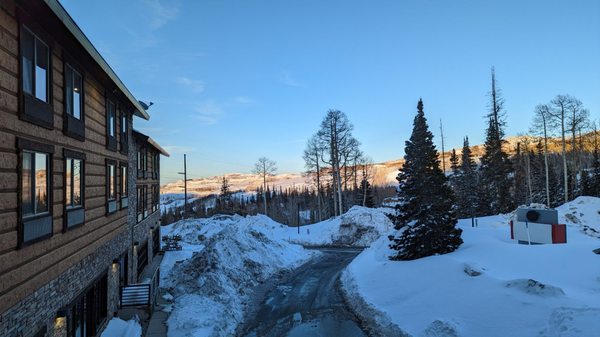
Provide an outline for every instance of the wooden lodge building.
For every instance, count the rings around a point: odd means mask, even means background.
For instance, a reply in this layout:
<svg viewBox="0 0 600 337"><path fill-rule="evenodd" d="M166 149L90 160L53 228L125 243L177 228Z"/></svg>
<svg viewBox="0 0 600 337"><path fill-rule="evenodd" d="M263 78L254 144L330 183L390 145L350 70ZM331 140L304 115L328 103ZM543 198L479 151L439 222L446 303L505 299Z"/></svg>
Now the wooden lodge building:
<svg viewBox="0 0 600 337"><path fill-rule="evenodd" d="M155 293L158 267L154 258L159 249L159 178L160 154L168 155L153 139L132 129L134 116L148 120L150 116L114 72L57 0L0 0L0 337L97 336L123 305L122 290L137 283L152 283Z"/></svg>

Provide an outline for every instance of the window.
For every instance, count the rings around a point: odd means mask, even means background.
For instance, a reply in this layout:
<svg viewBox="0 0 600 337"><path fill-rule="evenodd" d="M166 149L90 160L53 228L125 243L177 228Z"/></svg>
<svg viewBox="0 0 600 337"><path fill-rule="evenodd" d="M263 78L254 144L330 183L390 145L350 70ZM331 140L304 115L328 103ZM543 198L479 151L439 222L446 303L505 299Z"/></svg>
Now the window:
<svg viewBox="0 0 600 337"><path fill-rule="evenodd" d="M17 144L21 152L20 182L21 202L20 206L21 216L21 225L19 235L19 241L20 245L41 240L52 235L52 217L51 213L52 209L51 196L51 155L54 151L52 146L45 144L38 143L19 138Z"/></svg>
<svg viewBox="0 0 600 337"><path fill-rule="evenodd" d="M49 129L53 129L53 113L50 100L50 50L47 44L27 27L23 26L21 30L20 46L21 58L22 107L21 114L22 119L29 121L38 125Z"/></svg>
<svg viewBox="0 0 600 337"><path fill-rule="evenodd" d="M67 114L75 118L80 120L82 116L82 76L71 65L67 63L65 67L65 82L66 100L66 104Z"/></svg>
<svg viewBox="0 0 600 337"><path fill-rule="evenodd" d="M136 211L137 215L137 221L139 222L143 220L146 216L146 212L145 208L147 195L146 194L146 186L138 186L137 189L137 207Z"/></svg>
<svg viewBox="0 0 600 337"><path fill-rule="evenodd" d="M153 170L153 179L155 179L155 180L159 178L159 165L160 155L159 153L155 153L153 157L153 166L152 164Z"/></svg>
<svg viewBox="0 0 600 337"><path fill-rule="evenodd" d="M107 213L114 213L117 209L116 198L117 192L117 183L118 181L116 175L116 163L111 160L107 160L106 172L106 186L107 208Z"/></svg>
<svg viewBox="0 0 600 337"><path fill-rule="evenodd" d="M121 208L125 208L128 207L128 181L127 183L128 175L128 168L127 163L122 162L120 168L120 194Z"/></svg>
<svg viewBox="0 0 600 337"><path fill-rule="evenodd" d="M65 223L64 230L83 224L85 215L84 204L84 185L85 181L84 170L84 162L86 157L85 153L81 153L64 149L65 165L65 212L66 216L64 218Z"/></svg>
<svg viewBox="0 0 600 337"><path fill-rule="evenodd" d="M85 140L85 125L83 121L84 117L83 111L84 107L83 92L83 78L80 72L71 63L65 62L64 73L64 87L65 93L64 97L65 101L65 116L64 131L67 135L82 141Z"/></svg>
<svg viewBox="0 0 600 337"><path fill-rule="evenodd" d="M122 110L121 112L120 131L121 142L120 143L121 149L121 153L122 153L126 154L128 150L128 115L126 111Z"/></svg>
<svg viewBox="0 0 600 337"><path fill-rule="evenodd" d="M107 147L111 150L117 150L116 131L116 106L111 100L107 100L106 107L107 131Z"/></svg>
<svg viewBox="0 0 600 337"><path fill-rule="evenodd" d="M49 103L48 95L49 81L49 49L47 45L27 28L23 27L21 43L22 43L22 85L23 92L33 96L43 102Z"/></svg>
<svg viewBox="0 0 600 337"><path fill-rule="evenodd" d="M152 232L152 238L153 240L152 249L153 256L156 256L158 253L160 249L160 226L157 226Z"/></svg>
<svg viewBox="0 0 600 337"><path fill-rule="evenodd" d="M69 310L69 323L68 336L73 337L96 336L99 329L107 317L108 306L107 295L107 276L106 274L101 277L86 291L74 302Z"/></svg>
<svg viewBox="0 0 600 337"><path fill-rule="evenodd" d="M146 178L147 158L147 153L145 148L139 148L137 154L137 177L140 178Z"/></svg>

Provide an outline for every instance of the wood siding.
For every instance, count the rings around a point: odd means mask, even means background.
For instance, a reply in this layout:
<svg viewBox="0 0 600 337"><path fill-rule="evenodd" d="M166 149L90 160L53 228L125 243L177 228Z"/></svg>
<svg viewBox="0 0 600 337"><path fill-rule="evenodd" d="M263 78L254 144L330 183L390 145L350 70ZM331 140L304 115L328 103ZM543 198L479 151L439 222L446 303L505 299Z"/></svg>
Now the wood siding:
<svg viewBox="0 0 600 337"><path fill-rule="evenodd" d="M105 87L84 67L84 87L85 141L81 142L63 134L63 47L56 41L48 41L51 49L51 89L54 114L54 130L49 130L19 119L19 24L14 4L0 5L0 313L11 307L26 296L50 281L110 240L114 240L119 235L127 235L127 209L106 216L106 158L126 163L127 155L106 149L106 138ZM19 191L18 180L19 152L16 146L18 137L54 146L54 153L51 167L52 187L53 237L18 249L19 211ZM84 225L63 232L64 188L64 163L63 152L64 148L85 153L85 221ZM121 137L117 131L117 140Z"/></svg>

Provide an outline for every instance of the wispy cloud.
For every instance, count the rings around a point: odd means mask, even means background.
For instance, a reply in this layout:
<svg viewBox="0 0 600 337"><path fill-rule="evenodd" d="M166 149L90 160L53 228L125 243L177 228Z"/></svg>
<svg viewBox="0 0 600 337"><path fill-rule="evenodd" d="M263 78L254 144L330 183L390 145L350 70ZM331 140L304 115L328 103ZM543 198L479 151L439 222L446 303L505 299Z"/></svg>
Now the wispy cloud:
<svg viewBox="0 0 600 337"><path fill-rule="evenodd" d="M222 107L218 104L212 100L208 100L198 103L195 109L196 114L192 116L194 118L204 125L213 125L219 122L219 117L223 115L224 111Z"/></svg>
<svg viewBox="0 0 600 337"><path fill-rule="evenodd" d="M247 96L238 96L234 98L234 100L236 103L245 104L250 104L255 102L256 101L252 98Z"/></svg>
<svg viewBox="0 0 600 337"><path fill-rule="evenodd" d="M179 6L171 2L168 6L162 4L159 0L142 0L143 5L144 4L151 14L149 22L150 24L150 28L155 30L161 28L169 22L177 18L179 14Z"/></svg>
<svg viewBox="0 0 600 337"><path fill-rule="evenodd" d="M304 87L305 85L294 78L290 72L286 70L284 70L280 73L279 80L279 81L285 85L295 87Z"/></svg>
<svg viewBox="0 0 600 337"><path fill-rule="evenodd" d="M200 80L196 80L185 77L180 77L176 79L176 82L189 88L192 92L196 93L200 93L204 91L205 87L205 86L204 82Z"/></svg>

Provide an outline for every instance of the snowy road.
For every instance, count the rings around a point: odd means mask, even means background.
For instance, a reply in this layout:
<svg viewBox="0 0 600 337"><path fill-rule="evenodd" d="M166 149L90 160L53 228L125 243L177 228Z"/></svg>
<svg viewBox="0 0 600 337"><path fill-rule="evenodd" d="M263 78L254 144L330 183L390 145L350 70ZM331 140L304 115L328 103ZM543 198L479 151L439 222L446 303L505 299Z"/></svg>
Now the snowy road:
<svg viewBox="0 0 600 337"><path fill-rule="evenodd" d="M352 261L360 251L355 249L321 249L323 255L307 263L293 272L274 288L267 293L265 300L258 309L256 317L246 326L246 337L297 336L307 337L316 336L340 336L351 337L366 336L355 321L355 317L346 309L339 287L339 277L344 268Z"/></svg>

